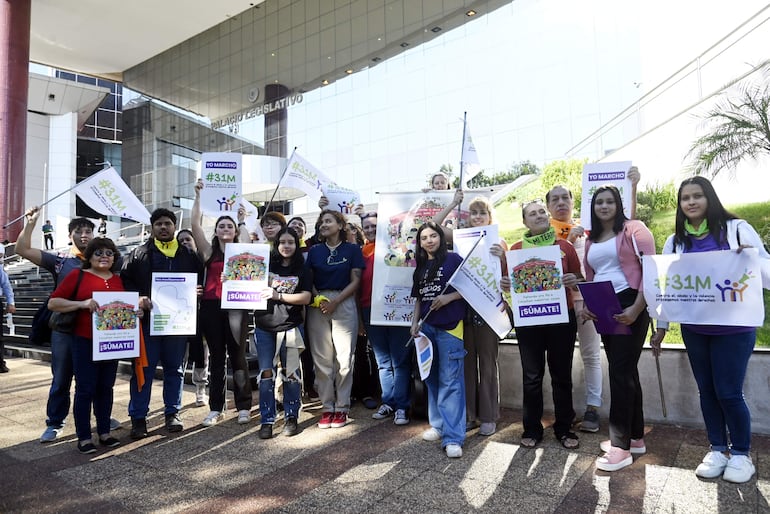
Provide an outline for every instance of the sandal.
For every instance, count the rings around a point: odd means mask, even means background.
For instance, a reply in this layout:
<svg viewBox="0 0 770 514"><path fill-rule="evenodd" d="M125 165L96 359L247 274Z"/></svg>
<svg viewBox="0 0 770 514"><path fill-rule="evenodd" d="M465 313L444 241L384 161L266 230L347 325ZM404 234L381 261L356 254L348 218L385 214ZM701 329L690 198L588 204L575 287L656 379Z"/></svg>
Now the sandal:
<svg viewBox="0 0 770 514"><path fill-rule="evenodd" d="M520 446L531 449L536 447L540 441L541 440L530 437L523 437L520 442Z"/></svg>
<svg viewBox="0 0 770 514"><path fill-rule="evenodd" d="M578 436L572 432L568 432L560 436L557 436L557 438L561 444L565 449L573 450L579 448L579 441Z"/></svg>

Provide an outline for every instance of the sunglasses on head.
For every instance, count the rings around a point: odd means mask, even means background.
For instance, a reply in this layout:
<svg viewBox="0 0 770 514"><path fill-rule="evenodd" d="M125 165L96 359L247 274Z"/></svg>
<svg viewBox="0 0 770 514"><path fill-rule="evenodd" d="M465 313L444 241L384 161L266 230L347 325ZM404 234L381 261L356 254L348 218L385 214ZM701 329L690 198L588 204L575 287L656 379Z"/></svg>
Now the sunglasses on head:
<svg viewBox="0 0 770 514"><path fill-rule="evenodd" d="M98 249L96 250L95 250L93 255L97 257L101 257L103 256L110 257L114 257L115 253L112 250L108 249Z"/></svg>
<svg viewBox="0 0 770 514"><path fill-rule="evenodd" d="M361 215L360 218L362 221L368 218L373 217L377 217L377 212L373 211L372 212L368 212Z"/></svg>

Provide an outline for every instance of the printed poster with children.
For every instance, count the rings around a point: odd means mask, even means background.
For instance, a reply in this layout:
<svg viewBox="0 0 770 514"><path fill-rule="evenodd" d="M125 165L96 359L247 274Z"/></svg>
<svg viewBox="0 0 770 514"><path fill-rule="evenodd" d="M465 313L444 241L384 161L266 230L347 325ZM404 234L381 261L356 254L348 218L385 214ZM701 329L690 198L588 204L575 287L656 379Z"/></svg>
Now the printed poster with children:
<svg viewBox="0 0 770 514"><path fill-rule="evenodd" d="M226 309L267 310L267 300L262 298L262 291L268 287L268 273L269 267L270 245L266 244L228 243L225 248L221 303L221 308Z"/></svg>
<svg viewBox="0 0 770 514"><path fill-rule="evenodd" d="M561 250L558 244L510 251L506 253L511 281L511 293L515 327L567 323L569 319L565 289L562 283L563 272Z"/></svg>
<svg viewBox="0 0 770 514"><path fill-rule="evenodd" d="M140 331L140 322L136 312L138 307L138 292L111 292L93 292L93 298L99 305L98 309L92 313L93 343L92 358L97 361L134 358L139 356Z"/></svg>

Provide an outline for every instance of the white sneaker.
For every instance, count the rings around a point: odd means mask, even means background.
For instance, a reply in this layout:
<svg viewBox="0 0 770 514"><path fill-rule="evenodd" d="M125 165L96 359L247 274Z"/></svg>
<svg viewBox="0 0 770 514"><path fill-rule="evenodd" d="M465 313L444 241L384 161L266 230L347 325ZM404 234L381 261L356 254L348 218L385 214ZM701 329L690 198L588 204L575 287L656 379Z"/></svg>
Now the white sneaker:
<svg viewBox="0 0 770 514"><path fill-rule="evenodd" d="M631 439L629 450L631 454L636 455L641 455L646 453L646 447L643 439ZM611 440L605 440L600 443L600 449L606 453L610 451L611 447Z"/></svg>
<svg viewBox="0 0 770 514"><path fill-rule="evenodd" d="M205 384L197 384L196 387L196 406L198 407L205 406L208 401L208 397L206 393L206 388Z"/></svg>
<svg viewBox="0 0 770 514"><path fill-rule="evenodd" d="M442 433L435 428L432 427L423 432L422 437L424 441L432 442L439 441L442 437Z"/></svg>
<svg viewBox="0 0 770 514"><path fill-rule="evenodd" d="M462 447L457 444L448 444L445 449L448 458L458 458L462 457Z"/></svg>
<svg viewBox="0 0 770 514"><path fill-rule="evenodd" d="M224 420L225 417L223 413L218 411L211 411L204 419L201 424L206 427L210 427L216 425L220 421Z"/></svg>
<svg viewBox="0 0 770 514"><path fill-rule="evenodd" d="M394 420L394 425L404 425L409 424L410 420L407 415L406 410L402 409L397 409L395 413Z"/></svg>
<svg viewBox="0 0 770 514"><path fill-rule="evenodd" d="M729 459L723 473L722 478L726 481L734 483L744 483L749 481L755 473L755 467L752 462L750 457L745 455L732 455Z"/></svg>
<svg viewBox="0 0 770 514"><path fill-rule="evenodd" d="M721 476L728 464L728 457L721 452L717 451L709 451L695 470L696 475L702 478L715 478Z"/></svg>
<svg viewBox="0 0 770 514"><path fill-rule="evenodd" d="M250 423L250 411L248 410L240 410L238 414L238 424L246 424Z"/></svg>

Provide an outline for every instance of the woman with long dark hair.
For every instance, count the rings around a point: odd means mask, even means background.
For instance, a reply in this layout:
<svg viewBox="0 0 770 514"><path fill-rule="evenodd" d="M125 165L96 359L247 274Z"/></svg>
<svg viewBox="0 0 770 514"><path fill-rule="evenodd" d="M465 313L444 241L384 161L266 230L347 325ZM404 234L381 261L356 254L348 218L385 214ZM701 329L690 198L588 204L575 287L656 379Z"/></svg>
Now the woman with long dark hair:
<svg viewBox="0 0 770 514"><path fill-rule="evenodd" d="M285 421L283 435L292 436L298 433L298 419L300 407L301 377L299 366L299 355L304 348L302 330L306 305L310 302L312 286L311 276L304 266L304 259L300 247L300 240L293 228L285 227L276 234L270 257L270 287L262 293L268 300L267 310L254 312L255 337L260 369L259 389L261 424L259 435L260 439L271 439L273 432L273 426L276 420L275 379L277 371L276 360L280 361L282 373L283 399Z"/></svg>
<svg viewBox="0 0 770 514"><path fill-rule="evenodd" d="M422 434L425 441L441 441L448 457L461 458L465 434L466 409L465 398L464 369L463 320L466 313L466 303L453 287L447 287L449 280L463 261L457 254L447 251L444 232L435 222L429 221L419 227L416 237L416 255L417 265L413 274L412 296L416 299L411 329L412 337L422 333L433 343L433 360L429 376L425 381L428 391L428 413L430 428Z"/></svg>
<svg viewBox="0 0 770 514"><path fill-rule="evenodd" d="M605 454L596 461L597 469L608 471L619 470L634 463L631 454L645 454L642 392L637 366L647 332L649 319L643 294L641 255L655 255L655 246L651 231L640 221L626 219L619 190L613 184L598 187L591 200L591 231L585 246L585 268L587 281L610 281L623 311L613 317L619 323L629 327L631 335L601 335L609 366L610 402L609 429L611 439L600 444ZM596 316L585 308L582 315L584 320L595 320Z"/></svg>
<svg viewBox="0 0 770 514"><path fill-rule="evenodd" d="M235 402L238 413L238 423L247 425L250 421L250 411L252 404L251 387L246 356L246 338L243 332L247 310L221 309L222 277L224 266L224 253L226 244L239 241L239 225L228 215L221 216L216 220L214 234L210 242L206 238L201 223L200 193L204 184L199 180L195 186L195 198L191 214L192 231L199 253L205 264L205 277L199 315L201 319L201 328L210 352L210 396L209 400L210 412L201 423L205 426L211 426L224 419L225 401L227 387L226 370L228 355L232 366ZM241 223L245 217L245 212L239 208L238 217Z"/></svg>
<svg viewBox="0 0 770 514"><path fill-rule="evenodd" d="M693 374L698 385L701 409L711 449L694 471L701 478L715 478L720 476L728 482L741 483L749 481L756 471L750 456L751 434L751 415L743 395L743 383L756 340L756 328L746 326L681 324L681 330ZM723 256L719 252L734 250L738 252L747 247L757 248L762 259L770 259L757 232L749 223L738 218L723 207L710 181L704 177L696 176L683 181L678 191L675 231L667 240L663 249L664 254L677 253L712 252L716 260ZM660 321L651 342L654 352L658 354L669 323Z"/></svg>
<svg viewBox="0 0 770 514"><path fill-rule="evenodd" d="M311 351L313 355L317 386L322 406L322 415L318 424L319 428L340 428L347 425L353 375L354 352L358 331L358 317L355 297L360 283L362 270L365 266L361 250L357 245L347 242L347 223L345 217L339 212L327 209L322 211L319 217L317 234L320 242L309 249L306 266L313 274L314 307L308 310L306 328L312 335Z"/></svg>

